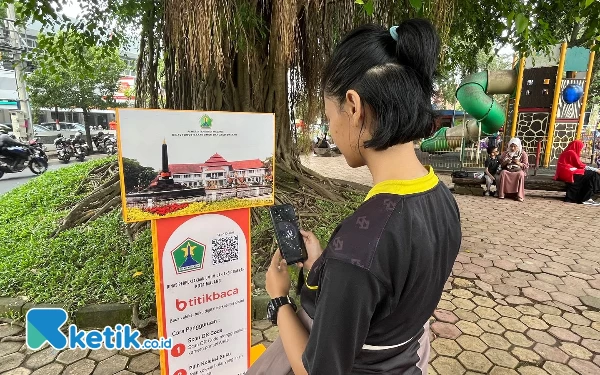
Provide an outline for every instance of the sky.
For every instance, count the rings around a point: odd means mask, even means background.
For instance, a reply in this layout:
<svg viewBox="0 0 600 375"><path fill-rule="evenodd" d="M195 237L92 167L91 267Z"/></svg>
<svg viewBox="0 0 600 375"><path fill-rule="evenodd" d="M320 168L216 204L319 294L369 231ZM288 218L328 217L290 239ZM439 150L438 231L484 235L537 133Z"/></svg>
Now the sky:
<svg viewBox="0 0 600 375"><path fill-rule="evenodd" d="M61 12L71 18L76 18L81 13L81 9L78 2L74 1L68 1L70 2L63 6L63 11Z"/></svg>
<svg viewBox="0 0 600 375"><path fill-rule="evenodd" d="M120 146L123 157L137 160L141 165L160 170L162 163L162 145L164 139L168 146L169 164L194 164L203 163L216 153L228 161L259 159L263 160L273 155L275 142L274 137L274 116L270 114L187 111L119 109L118 114L121 141ZM209 136L180 136L180 134L198 134L203 130L200 126L201 118L206 112L212 120L210 131L224 131L220 134L238 134L226 136L217 135Z"/></svg>

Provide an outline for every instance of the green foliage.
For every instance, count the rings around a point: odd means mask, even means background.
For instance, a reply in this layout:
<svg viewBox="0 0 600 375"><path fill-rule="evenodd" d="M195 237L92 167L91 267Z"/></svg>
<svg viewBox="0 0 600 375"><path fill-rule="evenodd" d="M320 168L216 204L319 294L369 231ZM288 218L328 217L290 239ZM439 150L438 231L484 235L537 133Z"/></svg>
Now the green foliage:
<svg viewBox="0 0 600 375"><path fill-rule="evenodd" d="M116 49L107 52L98 47L86 47L80 34L71 33L66 37L62 32L54 36L39 35L40 44L60 47L62 64L52 50L38 48L34 50L32 58L37 63L38 67L32 74L27 77L27 82L31 100L34 106L51 108L57 106L64 108L73 107L81 108L85 111L91 108L106 108L115 106L113 95L118 89L120 75L126 64L120 57Z"/></svg>
<svg viewBox="0 0 600 375"><path fill-rule="evenodd" d="M420 10L421 9L423 4L422 0L410 0L410 3L412 7L416 10Z"/></svg>
<svg viewBox="0 0 600 375"><path fill-rule="evenodd" d="M123 164L124 174L126 177L124 182L125 186L126 192L137 191L141 190L146 188L154 178L158 175L157 171L150 167L145 167L140 164L136 160L125 158L123 158Z"/></svg>
<svg viewBox="0 0 600 375"><path fill-rule="evenodd" d="M522 34L527 28L529 24L529 19L524 15L520 13L516 16L515 22L516 24L516 31L518 34Z"/></svg>
<svg viewBox="0 0 600 375"><path fill-rule="evenodd" d="M73 191L95 166L114 161L112 157L75 165L46 173L0 197L0 296L26 296L31 302L63 304L70 311L87 304L100 303L139 303L141 315L149 317L155 298L151 236L150 230L143 231L134 242L130 242L124 229L120 210L115 210L88 224L65 231L55 238L49 238L71 206L81 200L83 196L73 196ZM316 200L312 206L318 212L305 216L301 208L301 227L314 232L324 245L337 225L357 208L364 199L363 195L347 194L347 203L339 204ZM268 209L262 208L256 210L261 221L252 227L253 271L264 270L270 260L274 236Z"/></svg>
<svg viewBox="0 0 600 375"><path fill-rule="evenodd" d="M536 0L532 1L508 0L458 1L436 0L410 0L410 8L405 1L383 0L376 3L376 7L394 8L393 22L397 23L406 18L415 16L429 17L427 10L454 3L453 9L447 9L451 15L445 20L432 20L439 28L448 30L448 36L446 41L444 57L440 63L440 71L451 72L457 69L471 71L475 70L477 51L498 51L502 46L511 45L517 52L547 52L555 45L564 41L569 41L571 45L580 45L588 47L595 41L600 41L600 1L586 0ZM357 6L366 7L366 1L356 1Z"/></svg>
<svg viewBox="0 0 600 375"><path fill-rule="evenodd" d="M75 189L91 169L103 163L111 162L115 158L107 158L64 168L44 174L0 197L0 292L12 296L27 296L30 301L63 304L69 311L85 304L96 303L139 302L142 315L150 315L150 305L155 301L151 241L149 229L142 233L133 243L128 240L119 210L113 211L86 225L65 231L55 238L49 238L70 208L83 197L72 195ZM134 277L135 272L141 272L140 276Z"/></svg>

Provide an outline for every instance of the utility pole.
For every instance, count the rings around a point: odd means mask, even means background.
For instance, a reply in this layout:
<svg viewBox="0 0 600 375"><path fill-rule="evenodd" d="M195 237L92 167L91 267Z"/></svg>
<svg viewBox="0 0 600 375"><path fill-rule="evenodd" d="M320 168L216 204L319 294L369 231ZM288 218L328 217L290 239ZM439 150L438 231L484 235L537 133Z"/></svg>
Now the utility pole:
<svg viewBox="0 0 600 375"><path fill-rule="evenodd" d="M10 37L12 45L15 49L14 58L16 63L14 68L21 111L24 113L25 121L27 132L27 139L29 140L33 138L33 124L26 86L24 78L24 63L21 56L22 47L21 46L21 36L16 24L16 15L15 8L13 3L9 3L7 6L7 15L9 19L8 23L10 32Z"/></svg>

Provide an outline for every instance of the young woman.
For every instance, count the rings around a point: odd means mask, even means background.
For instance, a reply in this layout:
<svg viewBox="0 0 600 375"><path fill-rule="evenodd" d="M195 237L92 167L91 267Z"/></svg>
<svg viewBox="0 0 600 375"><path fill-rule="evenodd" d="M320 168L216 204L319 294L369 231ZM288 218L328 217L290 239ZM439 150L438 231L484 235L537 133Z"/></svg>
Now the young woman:
<svg viewBox="0 0 600 375"><path fill-rule="evenodd" d="M568 185L565 200L567 202L591 205L600 205L591 199L594 194L600 194L600 169L588 166L580 160L580 155L585 145L581 140L573 140L560 155L557 163L557 167L554 179L566 182Z"/></svg>
<svg viewBox="0 0 600 375"><path fill-rule="evenodd" d="M504 199L506 194L516 194L516 199L523 203L525 194L524 186L527 170L529 166L527 154L522 149L521 141L517 138L513 138L509 142L507 151L504 152L500 158L502 170L500 173L500 180L497 186L499 199Z"/></svg>
<svg viewBox="0 0 600 375"><path fill-rule="evenodd" d="M289 296L290 280L285 262L276 251L267 274L267 291L273 300L270 306L272 321L278 325L280 336L246 373L275 375L291 373L317 375L358 374L426 374L429 355L429 333L428 320L436 307L460 247L461 235L459 211L453 196L430 168L421 165L414 151L413 141L429 136L433 126L434 113L431 104L433 80L439 48L439 39L432 25L426 20L410 20L389 29L377 26L362 26L348 34L335 49L324 73L323 84L326 115L329 121L331 135L350 167L368 166L375 184L357 211L338 225L324 251L313 233L303 232L309 256L303 266L307 275L301 294L301 311L297 314Z"/></svg>

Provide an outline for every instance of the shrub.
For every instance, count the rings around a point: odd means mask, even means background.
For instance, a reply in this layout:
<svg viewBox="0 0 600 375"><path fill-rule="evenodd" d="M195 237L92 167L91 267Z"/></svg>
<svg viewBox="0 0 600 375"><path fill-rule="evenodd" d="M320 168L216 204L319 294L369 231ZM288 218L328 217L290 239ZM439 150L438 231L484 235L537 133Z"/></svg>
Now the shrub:
<svg viewBox="0 0 600 375"><path fill-rule="evenodd" d="M127 237L119 210L115 210L86 225L67 230L54 238L49 238L70 207L83 197L72 194L90 170L97 166L114 160L114 157L79 164L46 173L0 197L0 291L0 295L27 297L31 302L57 303L72 311L79 306L92 303L139 302L141 315L148 315L155 299L153 275L151 237L149 230L145 231L132 244Z"/></svg>

